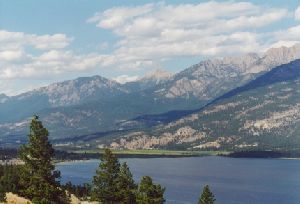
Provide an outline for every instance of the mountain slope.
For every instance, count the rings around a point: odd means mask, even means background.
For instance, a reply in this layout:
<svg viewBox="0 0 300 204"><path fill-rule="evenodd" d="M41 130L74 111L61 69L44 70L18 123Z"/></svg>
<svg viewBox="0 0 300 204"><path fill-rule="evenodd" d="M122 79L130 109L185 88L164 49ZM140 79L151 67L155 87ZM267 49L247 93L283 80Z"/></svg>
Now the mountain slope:
<svg viewBox="0 0 300 204"><path fill-rule="evenodd" d="M292 61L300 58L300 44L296 44L295 46L289 48L285 47L277 48L272 48L260 56L254 53L239 57L226 57L222 59L209 60L203 61L177 74L170 80L158 87L154 91L157 96L162 96L168 98L188 98L193 96L203 101L209 101L217 97L222 95L232 89L242 85L250 81L259 75L270 70L274 67L279 65L288 63Z"/></svg>
<svg viewBox="0 0 300 204"><path fill-rule="evenodd" d="M262 149L266 150L271 149L299 149L300 141L300 59L288 64L277 67L247 84L228 96L206 107L200 111L168 124L158 126L154 129L128 133L114 139L108 146L115 148L164 148L187 149L224 149L228 150L237 149Z"/></svg>
<svg viewBox="0 0 300 204"><path fill-rule="evenodd" d="M17 122L15 121L26 119L26 118L38 113L42 110L49 108L56 107L62 107L84 103L89 101L96 100L101 101L102 99L106 99L114 97L124 93L128 93L128 91L116 82L109 80L99 76L92 77L84 77L59 83L57 83L15 96L7 98L3 103L0 103L0 123L11 122Z"/></svg>
<svg viewBox="0 0 300 204"><path fill-rule="evenodd" d="M198 112L202 107L231 90L241 86L271 69L275 65L282 64L300 57L300 44L290 48L281 48L271 49L261 56L254 54L238 57L227 57L223 59L207 60L202 62L174 75L159 71L151 74L134 83L122 84L98 76L81 78L55 84L16 96L8 98L4 103L0 103L0 134L6 137L18 139L26 135L28 118L34 114L40 115L42 120L47 124L53 138L63 138L98 132L138 128L146 126L150 127L161 122L170 122L194 112Z"/></svg>
<svg viewBox="0 0 300 204"><path fill-rule="evenodd" d="M61 83L56 83L46 87L41 88L37 91L42 93L48 96L51 107L55 107L72 105L76 105L85 102L93 100L100 100L104 98L109 98L117 96L124 93L128 93L128 91L120 84L112 80L110 80L100 76L95 76L91 77L83 77L73 80L66 81Z"/></svg>
<svg viewBox="0 0 300 204"><path fill-rule="evenodd" d="M273 48L269 50L261 56L254 53L239 57L226 57L223 59L207 60L193 66L175 75L168 81L155 87L146 94L151 95L155 98L181 99L187 101L176 105L173 111L167 112L160 114L145 114L126 122L140 126L146 126L150 127L157 124L170 122L194 112L198 112L204 105L212 103L216 101L233 95L240 91L250 88L256 84L263 84L265 79L255 80L245 88L243 85L279 65L289 63L289 62L300 58L300 43L290 48L285 47L277 48ZM185 105L189 102L189 106Z"/></svg>

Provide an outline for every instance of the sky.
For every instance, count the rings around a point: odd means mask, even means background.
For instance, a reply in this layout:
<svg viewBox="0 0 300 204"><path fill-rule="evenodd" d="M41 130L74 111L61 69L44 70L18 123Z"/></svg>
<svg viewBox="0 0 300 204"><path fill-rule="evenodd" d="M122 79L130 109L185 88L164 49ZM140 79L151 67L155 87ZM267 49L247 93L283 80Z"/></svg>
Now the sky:
<svg viewBox="0 0 300 204"><path fill-rule="evenodd" d="M56 82L87 76L100 75L123 83L127 81L134 80L153 70L161 69L176 73L202 60L227 56L238 56L253 52L261 53L272 47L291 46L300 41L300 2L296 0L283 0L221 1L171 0L159 1L137 0L27 0L0 0L0 92L9 95L14 95Z"/></svg>

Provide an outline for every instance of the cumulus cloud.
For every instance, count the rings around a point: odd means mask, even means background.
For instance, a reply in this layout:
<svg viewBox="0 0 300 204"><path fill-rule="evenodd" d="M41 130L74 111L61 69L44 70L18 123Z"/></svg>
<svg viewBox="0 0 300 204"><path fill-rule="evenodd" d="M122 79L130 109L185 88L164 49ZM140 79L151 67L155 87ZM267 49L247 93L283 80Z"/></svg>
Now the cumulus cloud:
<svg viewBox="0 0 300 204"><path fill-rule="evenodd" d="M65 49L74 38L67 37L65 34L43 35L28 34L21 32L12 32L4 30L0 30L0 80L7 80L31 78L55 77L60 74L64 74L71 72L81 71L95 67L102 64L108 63L107 56L101 55L94 53L83 54L79 55L70 50ZM34 54L27 50L35 50ZM33 49L26 49L30 47Z"/></svg>
<svg viewBox="0 0 300 204"><path fill-rule="evenodd" d="M28 34L21 32L12 32L5 30L0 30L0 80L6 80L16 78L22 78L38 76L45 72L48 68L49 73L56 69L61 69L61 67L48 66L42 62L43 58L47 53L51 53L51 49L61 50L68 46L72 39L73 38L68 38L65 34L43 35ZM35 55L25 50L31 47L34 51L34 49L42 53L39 55ZM51 62L53 66L55 62Z"/></svg>
<svg viewBox="0 0 300 204"><path fill-rule="evenodd" d="M126 22L128 20L141 15L145 14L149 12L153 9L153 4L146 4L146 5L134 7L124 7L109 9L105 11L102 13L97 13L92 17L87 20L87 22L92 23L97 23L97 26L100 27L109 29L114 28L120 26Z"/></svg>
<svg viewBox="0 0 300 204"><path fill-rule="evenodd" d="M90 23L95 23L97 27L110 30L117 35L121 37L120 41L116 43L117 48L112 55L117 56L121 56L121 59L130 59L142 64L146 60L154 63L180 56L222 56L230 54L239 54L249 52L260 51L264 45L263 45L262 33L256 32L261 28L268 26L285 18L288 16L288 10L280 8L271 8L255 5L249 2L220 2L210 1L205 3L193 4L189 4L169 5L162 2L133 7L119 7L110 9L97 13L87 21Z"/></svg>
<svg viewBox="0 0 300 204"><path fill-rule="evenodd" d="M296 25L298 26L294 26L284 30L279 31L274 33L275 38L279 40L279 39L282 40L300 40L300 25Z"/></svg>
<svg viewBox="0 0 300 204"><path fill-rule="evenodd" d="M44 78L54 77L57 75L64 74L72 72L79 72L84 71L88 69L94 68L98 65L102 64L107 63L106 57L101 55L94 54L78 55L75 54L71 51L67 51L51 50L46 52L45 52L38 56L30 57L30 61L29 59L28 62L24 62L20 64L4 64L1 69L0 75L0 79L35 78Z"/></svg>
<svg viewBox="0 0 300 204"><path fill-rule="evenodd" d="M3 50L5 51L0 51L0 60L5 61L12 61L22 58L23 55L24 57L24 54L22 50Z"/></svg>
<svg viewBox="0 0 300 204"><path fill-rule="evenodd" d="M37 49L45 50L54 49L61 49L67 47L72 40L72 38L69 38L64 34L44 35L26 34L22 32L12 32L4 30L0 30L0 48L1 50L8 49L19 49L24 46L32 46Z"/></svg>

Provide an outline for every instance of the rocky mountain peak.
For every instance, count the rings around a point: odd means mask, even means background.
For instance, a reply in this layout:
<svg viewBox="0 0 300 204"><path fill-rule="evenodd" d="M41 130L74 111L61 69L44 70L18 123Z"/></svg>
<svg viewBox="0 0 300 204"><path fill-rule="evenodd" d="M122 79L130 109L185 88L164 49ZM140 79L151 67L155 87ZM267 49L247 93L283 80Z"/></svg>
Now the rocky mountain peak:
<svg viewBox="0 0 300 204"><path fill-rule="evenodd" d="M93 76L91 77L81 77L73 80L69 80L61 82L51 84L47 86L36 89L13 97L19 101L26 100L30 100L33 98L39 99L43 98L52 107L64 106L69 105L74 105L90 100L96 100L100 98L107 97L111 97L123 93L127 93L128 91L118 83L100 76ZM47 106L46 102L44 105Z"/></svg>
<svg viewBox="0 0 300 204"><path fill-rule="evenodd" d="M250 53L243 56L226 57L209 60L205 60L175 75L172 80L168 82L168 86L156 92L160 95L169 98L184 98L192 96L202 100L210 100L224 93L237 86L240 86L248 82L256 76L262 73L266 72L279 65L286 64L300 58L300 44L297 44L292 47L288 48L287 47L273 48L261 55L254 53Z"/></svg>
<svg viewBox="0 0 300 204"><path fill-rule="evenodd" d="M100 76L94 76L90 77L81 77L74 80L70 80L59 83L55 83L50 85L46 87L40 88L38 91L45 94L49 97L49 102L54 106L71 105L79 103L79 102L88 98L99 97L99 95L106 96L118 94L122 92L127 92L120 84L112 80L110 80Z"/></svg>
<svg viewBox="0 0 300 204"><path fill-rule="evenodd" d="M265 64L269 64L272 66L276 66L282 64L289 63L289 62L300 58L300 42L299 44L295 44L295 45L291 47L287 47L283 46L278 48L272 48L266 51L266 52L263 56L264 65Z"/></svg>
<svg viewBox="0 0 300 204"><path fill-rule="evenodd" d="M300 51L300 43L299 43L297 44L296 44L291 47L282 46L277 48L272 48L268 49L265 53L265 56L272 57L272 58L276 57L289 56L298 55L298 54Z"/></svg>

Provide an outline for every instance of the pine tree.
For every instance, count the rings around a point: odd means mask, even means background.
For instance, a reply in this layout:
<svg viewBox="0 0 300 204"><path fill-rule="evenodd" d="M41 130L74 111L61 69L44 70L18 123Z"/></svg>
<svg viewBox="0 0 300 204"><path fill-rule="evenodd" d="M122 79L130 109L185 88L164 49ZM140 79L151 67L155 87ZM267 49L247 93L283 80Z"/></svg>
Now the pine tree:
<svg viewBox="0 0 300 204"><path fill-rule="evenodd" d="M213 204L215 203L215 199L213 194L210 190L209 186L207 185L206 184L203 190L200 198L198 204Z"/></svg>
<svg viewBox="0 0 300 204"><path fill-rule="evenodd" d="M136 203L135 192L137 186L136 185L134 182L132 175L128 166L126 162L124 162L121 166L118 178L118 197L120 197L121 201L121 203L126 204L134 204Z"/></svg>
<svg viewBox="0 0 300 204"><path fill-rule="evenodd" d="M137 203L140 204L161 204L165 202L164 196L165 188L164 188L157 184L153 184L152 178L148 176L143 176L139 185L137 196Z"/></svg>
<svg viewBox="0 0 300 204"><path fill-rule="evenodd" d="M47 129L43 127L42 123L39 119L38 116L34 116L31 122L30 127L29 140L29 144L23 145L20 149L20 157L25 163L21 169L21 184L24 188L21 190L20 194L25 197L31 200L36 204L61 204L69 202L65 192L60 188L59 177L60 179L60 171L55 171L55 167L52 162L52 159L54 155L54 150L51 144L48 139L49 134Z"/></svg>
<svg viewBox="0 0 300 204"><path fill-rule="evenodd" d="M116 156L108 149L106 149L102 157L100 162L99 167L96 171L96 174L93 179L93 185L92 196L93 200L98 201L100 201L105 204L111 203L116 203L120 202L120 195L118 185L118 181L120 168L120 164Z"/></svg>

